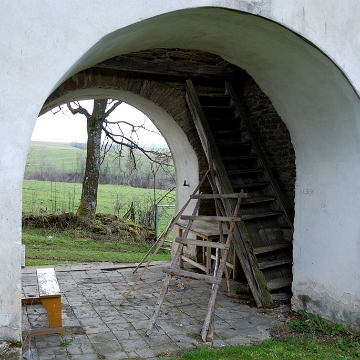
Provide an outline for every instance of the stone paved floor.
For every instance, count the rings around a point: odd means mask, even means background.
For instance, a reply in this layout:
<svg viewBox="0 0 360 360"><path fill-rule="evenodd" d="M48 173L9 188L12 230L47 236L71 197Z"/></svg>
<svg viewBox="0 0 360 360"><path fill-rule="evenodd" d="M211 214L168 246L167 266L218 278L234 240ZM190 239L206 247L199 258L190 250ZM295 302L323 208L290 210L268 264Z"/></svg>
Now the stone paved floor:
<svg viewBox="0 0 360 360"><path fill-rule="evenodd" d="M185 285L185 290L178 290L178 280L173 277L154 330L148 338L145 333L165 276L161 270L164 264L156 263L150 266L123 306L118 305L138 275L133 273L134 265L115 265L107 263L97 263L72 266L55 266L57 276L62 294L63 325L67 328L64 335L50 334L24 337L24 352L29 349L36 349L36 354L33 358L38 360L69 359L75 360L124 359L149 359L163 356L169 352L202 344L200 335L210 291L210 285L199 281L180 279ZM215 315L215 332L214 341L208 346L219 346L239 344L251 344L269 337L269 329L279 322L273 314L241 304L236 298L226 296L223 284L218 293ZM30 328L47 326L47 315L42 305L23 305L23 332ZM22 274L24 297L38 294L35 267L25 267ZM237 284L232 282L232 294Z"/></svg>

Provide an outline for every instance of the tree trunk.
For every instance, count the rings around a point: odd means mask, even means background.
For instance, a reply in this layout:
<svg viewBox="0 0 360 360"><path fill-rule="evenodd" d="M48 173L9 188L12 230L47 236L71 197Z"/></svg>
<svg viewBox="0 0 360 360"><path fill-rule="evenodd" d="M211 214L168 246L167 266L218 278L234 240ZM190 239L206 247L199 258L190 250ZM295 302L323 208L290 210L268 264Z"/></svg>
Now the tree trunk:
<svg viewBox="0 0 360 360"><path fill-rule="evenodd" d="M87 146L87 152L85 172L83 182L81 200L77 211L77 215L82 218L93 219L95 218L97 202L98 183L100 170L101 158L101 140L102 126L105 116L105 112L107 104L107 99L103 99L101 100L94 100L94 109L92 115L87 118L87 133L88 137Z"/></svg>

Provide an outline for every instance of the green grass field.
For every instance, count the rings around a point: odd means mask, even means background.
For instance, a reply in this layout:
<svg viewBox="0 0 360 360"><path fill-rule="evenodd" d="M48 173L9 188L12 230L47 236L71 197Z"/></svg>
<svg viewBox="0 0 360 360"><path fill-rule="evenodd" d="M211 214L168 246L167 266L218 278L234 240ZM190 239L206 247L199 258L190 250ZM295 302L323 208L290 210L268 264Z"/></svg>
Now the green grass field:
<svg viewBox="0 0 360 360"><path fill-rule="evenodd" d="M77 160L79 156L85 156L85 151L74 147L69 143L42 142L32 141L30 145L30 148L28 156L26 171L34 171L39 170L43 166L47 166L47 164L51 164L55 169L62 170L65 172L75 172L77 167Z"/></svg>
<svg viewBox="0 0 360 360"><path fill-rule="evenodd" d="M67 263L96 262L100 261L121 262L135 262L140 261L149 248L150 244L133 241L129 241L129 237L111 239L111 241L92 238L84 231L51 228L45 229L33 228L26 226L23 230L23 242L26 246L26 265L45 265ZM76 212L81 194L81 184L28 180L23 181L23 214L45 215L50 214L60 214L64 212ZM112 185L105 185L99 184L97 213L108 214L122 216L129 210L131 203L134 203L136 220L140 220L142 212L149 210L153 202L153 189L134 188L130 186ZM162 212L159 221L159 234L164 230L174 215L174 208L165 207L166 213ZM163 201L168 204L174 204L175 199L173 191ZM169 260L169 251L157 255L156 260ZM167 191L159 189L156 193L157 198L162 197Z"/></svg>
<svg viewBox="0 0 360 360"><path fill-rule="evenodd" d="M23 214L38 214L46 212L51 213L72 212L76 212L80 200L82 185L78 183L71 183L29 180L24 180L23 185ZM132 202L138 207L147 207L153 205L153 189L148 189L136 188L129 186L117 185L99 184L97 212L115 215L123 215L129 208ZM162 202L164 204L175 204L175 195L172 191ZM160 199L168 191L164 190L156 190L156 199Z"/></svg>

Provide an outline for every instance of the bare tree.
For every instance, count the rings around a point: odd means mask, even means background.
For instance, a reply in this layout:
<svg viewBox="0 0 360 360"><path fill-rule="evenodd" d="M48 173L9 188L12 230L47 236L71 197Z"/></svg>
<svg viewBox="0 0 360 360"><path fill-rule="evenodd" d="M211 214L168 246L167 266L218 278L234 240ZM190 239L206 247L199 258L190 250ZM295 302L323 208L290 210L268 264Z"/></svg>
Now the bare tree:
<svg viewBox="0 0 360 360"><path fill-rule="evenodd" d="M102 161L101 152L101 135L104 121L121 103L121 101L110 101L110 107L108 99L94 99L93 104L93 111L91 113L77 102L73 104L75 105L68 103L67 106L70 112L74 115L79 113L85 116L87 120L87 152L84 179L83 179L81 200L76 213L81 217L85 217L91 219L95 217L97 202L98 183L100 167Z"/></svg>
<svg viewBox="0 0 360 360"><path fill-rule="evenodd" d="M150 160L162 166L169 166L169 162L170 154L160 150L152 149L148 150L138 145L138 130L143 129L149 131L144 124L136 125L124 120L114 121L107 120L109 116L122 102L118 100L106 99L94 99L93 104L93 109L91 113L77 102L67 104L68 109L73 115L80 114L84 115L87 120L87 137L88 135L86 161L81 198L77 213L79 217L91 219L95 217L97 202L97 195L100 171L100 166L106 154L116 145L115 151L118 157L122 157L124 148L128 149L127 153L131 161L132 168L136 169L136 150L144 155ZM102 132L105 132L105 142L101 141Z"/></svg>

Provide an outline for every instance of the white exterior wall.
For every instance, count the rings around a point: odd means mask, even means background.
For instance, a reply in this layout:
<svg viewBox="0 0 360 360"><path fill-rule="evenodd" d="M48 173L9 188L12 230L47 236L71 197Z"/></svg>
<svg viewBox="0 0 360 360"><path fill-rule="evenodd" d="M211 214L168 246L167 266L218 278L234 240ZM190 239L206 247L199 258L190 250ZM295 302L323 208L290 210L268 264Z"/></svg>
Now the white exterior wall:
<svg viewBox="0 0 360 360"><path fill-rule="evenodd" d="M360 225L359 219L360 169L360 102L358 96L360 92L360 46L358 26L360 11L357 0L336 1L306 0L287 1L283 0L213 0L151 1L135 0L131 1L117 0L84 2L79 0L66 0L49 4L36 0L30 2L16 0L3 2L0 17L1 48L0 57L2 68L0 75L0 132L2 140L0 154L0 270L2 277L0 284L0 340L16 341L20 339L21 193L23 174L31 133L38 113L48 95L69 76L102 60L123 53L156 47L171 47L192 48L216 53L247 70L272 101L279 114L287 125L296 151L297 183L295 211L293 305L298 309L303 306L328 318L349 324L356 328L360 317L360 286L358 282L360 271Z"/></svg>

